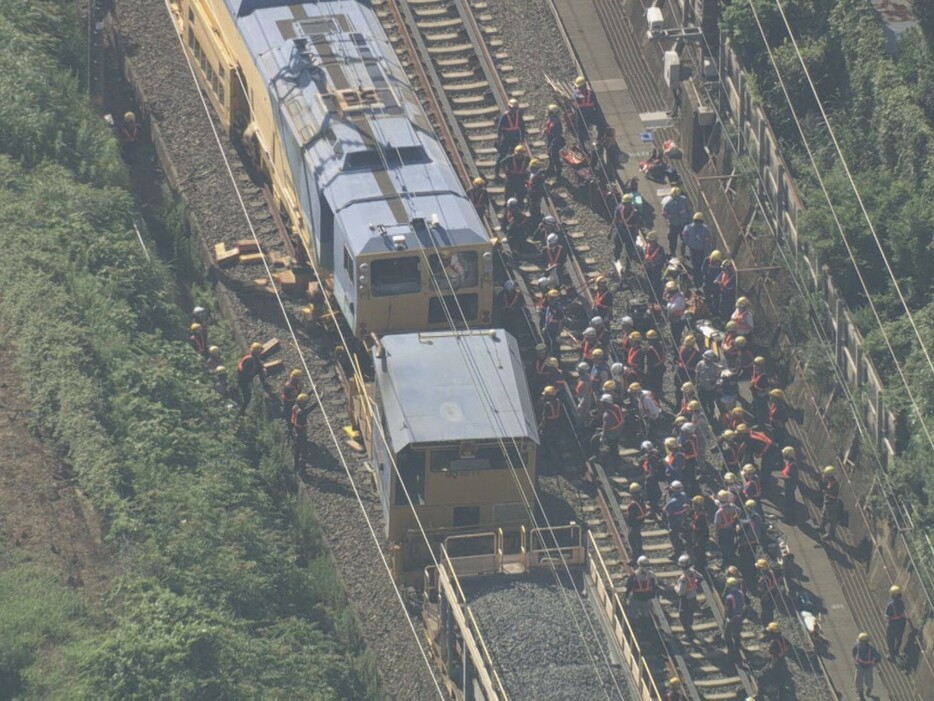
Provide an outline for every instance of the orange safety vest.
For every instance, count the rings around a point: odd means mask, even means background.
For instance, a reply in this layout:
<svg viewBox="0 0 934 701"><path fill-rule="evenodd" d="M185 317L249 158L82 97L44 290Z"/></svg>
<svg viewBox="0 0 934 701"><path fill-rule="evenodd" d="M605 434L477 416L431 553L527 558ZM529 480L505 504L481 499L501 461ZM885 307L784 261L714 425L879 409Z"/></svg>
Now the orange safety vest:
<svg viewBox="0 0 934 701"><path fill-rule="evenodd" d="M656 369L660 367L664 368L666 363L663 351L654 345L650 345L647 350L648 364L650 368L654 368Z"/></svg>
<svg viewBox="0 0 934 701"><path fill-rule="evenodd" d="M772 640L773 643L778 643L777 651L771 643L768 650L774 659L784 659L789 648L789 645L782 635L777 638Z"/></svg>
<svg viewBox="0 0 934 701"><path fill-rule="evenodd" d="M503 115L504 120L501 124L501 131L506 131L510 132L519 131L521 127L521 115L519 109L511 109L504 112Z"/></svg>
<svg viewBox="0 0 934 701"><path fill-rule="evenodd" d="M543 406L543 421L556 421L560 416L560 406L556 397L550 397L545 399Z"/></svg>
<svg viewBox="0 0 934 701"><path fill-rule="evenodd" d="M557 265L560 261L563 253L563 247L559 244L554 246L546 246L546 253L549 267Z"/></svg>
<svg viewBox="0 0 934 701"><path fill-rule="evenodd" d="M698 455L698 440L696 436L694 436L689 439L681 446L684 457L686 461L688 460L697 459Z"/></svg>
<svg viewBox="0 0 934 701"><path fill-rule="evenodd" d="M575 96L575 100L579 108L590 108L594 107L595 101L595 94L588 85L585 85L576 92Z"/></svg>
<svg viewBox="0 0 934 701"><path fill-rule="evenodd" d="M292 409L291 418L291 427L298 433L304 433L307 426L307 415L304 414L301 405L295 404Z"/></svg>
<svg viewBox="0 0 934 701"><path fill-rule="evenodd" d="M611 414L611 425L604 427L608 430L612 431L621 429L625 422L625 418L622 409L614 403L608 406L605 413L607 412Z"/></svg>
<svg viewBox="0 0 934 701"><path fill-rule="evenodd" d="M773 445L773 441L765 434L759 431L751 430L749 434L750 443L754 441L760 444L762 448L758 451L755 451L756 456L760 457Z"/></svg>
<svg viewBox="0 0 934 701"><path fill-rule="evenodd" d="M765 392L768 388L768 377L765 373L754 369L752 376L750 379L750 384L751 388L759 392Z"/></svg>
<svg viewBox="0 0 934 701"><path fill-rule="evenodd" d="M859 643L856 647L854 654L854 660L858 666L871 666L873 663L873 649L871 645Z"/></svg>
<svg viewBox="0 0 934 701"><path fill-rule="evenodd" d="M646 265L652 266L663 262L664 255L664 251L658 243L652 241L648 241L645 247L644 260Z"/></svg>
<svg viewBox="0 0 934 701"><path fill-rule="evenodd" d="M765 596L769 595L777 589L778 585L774 572L767 570L760 578L758 583L760 596Z"/></svg>
<svg viewBox="0 0 934 701"><path fill-rule="evenodd" d="M654 588L654 576L650 573L640 573L634 573L633 582L634 586L633 593L650 593Z"/></svg>
<svg viewBox="0 0 934 701"><path fill-rule="evenodd" d="M488 193L483 187L475 186L468 191L469 198L476 209L481 209L486 207L488 200Z"/></svg>
<svg viewBox="0 0 934 701"><path fill-rule="evenodd" d="M600 311L609 310L609 303L607 302L607 298L611 298L612 294L610 290L598 290L595 292L594 299L594 307Z"/></svg>
<svg viewBox="0 0 934 701"><path fill-rule="evenodd" d="M686 586L685 597L695 593L698 589L699 582L696 576L693 572L689 571L684 573L685 578L686 582Z"/></svg>
<svg viewBox="0 0 934 701"><path fill-rule="evenodd" d="M249 353L242 357L238 364L238 374L243 375L248 375L251 380L259 371L259 361L250 353Z"/></svg>
<svg viewBox="0 0 934 701"><path fill-rule="evenodd" d="M628 519L630 524L637 523L641 525L644 520L645 520L647 512L644 505L637 500L633 499L628 505L627 512Z"/></svg>
<svg viewBox="0 0 934 701"><path fill-rule="evenodd" d="M724 509L722 506L717 512L724 514L719 528L722 529L732 528L735 524L737 519L736 511L732 509Z"/></svg>
<svg viewBox="0 0 934 701"><path fill-rule="evenodd" d="M520 175L524 176L527 171L529 160L525 155L519 154L515 154L510 158L506 168L506 174L516 176Z"/></svg>

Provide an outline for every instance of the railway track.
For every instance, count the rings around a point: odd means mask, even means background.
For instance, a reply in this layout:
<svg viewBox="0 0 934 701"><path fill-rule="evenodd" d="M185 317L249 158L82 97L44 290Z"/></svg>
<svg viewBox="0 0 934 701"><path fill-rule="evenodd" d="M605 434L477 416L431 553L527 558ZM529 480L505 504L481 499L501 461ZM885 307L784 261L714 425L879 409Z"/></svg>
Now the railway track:
<svg viewBox="0 0 934 701"><path fill-rule="evenodd" d="M496 120L510 98L519 99L525 115L530 154L543 152L536 118L522 99L524 93L509 61L509 53L484 0L379 0L373 3L388 35L401 55L413 85L423 86L422 96L465 183L478 173L491 182L496 160ZM720 638L723 622L722 604L713 579L704 580L694 625L695 637L686 636L678 620L678 603L672 588L680 573L666 527L660 522L644 531L645 548L654 571L666 590L654 607L655 630L629 646L633 667L646 671L635 674L644 687L640 691L647 699L657 695L672 674L681 678L689 698L699 701L721 701L755 695L758 690L752 673L726 658ZM628 485L634 475L608 474L599 464L588 465L598 484L597 497L583 507L590 517L586 521L614 591L621 594L630 570L623 513L629 500ZM551 195L546 206L562 225L568 252L566 272L576 298L588 312L593 306L588 281L598 274L584 234L573 231L579 222L563 218ZM530 302L540 270L533 251L504 249L501 257ZM757 626L747 619L741 636L747 654L761 653ZM578 355L573 346L562 346L561 364L572 376ZM534 312L529 308L531 336L538 338ZM489 187L492 198L502 198L502 187ZM496 206L489 212L496 232ZM622 626L631 632L628 620ZM584 457L577 450L574 459Z"/></svg>

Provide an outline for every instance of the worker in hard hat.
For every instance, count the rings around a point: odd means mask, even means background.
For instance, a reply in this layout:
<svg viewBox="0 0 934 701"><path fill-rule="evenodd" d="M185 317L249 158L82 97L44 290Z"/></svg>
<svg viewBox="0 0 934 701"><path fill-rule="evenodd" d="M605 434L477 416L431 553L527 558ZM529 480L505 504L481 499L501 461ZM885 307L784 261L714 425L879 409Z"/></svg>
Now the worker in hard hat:
<svg viewBox="0 0 934 701"><path fill-rule="evenodd" d="M628 577L625 584L625 595L628 600L628 610L633 616L632 621L638 635L648 634L654 627L652 623L652 603L658 593L658 580L649 568L649 558L643 555L637 559L637 565L635 569Z"/></svg>
<svg viewBox="0 0 934 701"><path fill-rule="evenodd" d="M556 451L558 447L558 434L562 413L561 401L555 386L549 385L542 390L540 409L539 432L542 448L549 451L556 456Z"/></svg>
<svg viewBox="0 0 934 701"><path fill-rule="evenodd" d="M724 321L729 320L734 309L737 291L737 280L735 266L731 259L727 258L721 262L721 271L716 283L718 289L719 303L719 307L717 311L719 318Z"/></svg>
<svg viewBox="0 0 934 701"><path fill-rule="evenodd" d="M589 130L592 126L597 128L598 137L603 135L608 125L595 93L587 81L583 76L578 76L574 82L574 89L572 93L577 115L577 132L581 147L586 151L590 151L590 135Z"/></svg>
<svg viewBox="0 0 934 701"><path fill-rule="evenodd" d="M771 381L767 369L765 356L756 356L753 361L753 368L752 375L750 379L750 390L752 395L753 413L758 424L763 425L767 422L768 416L769 392L771 389Z"/></svg>
<svg viewBox="0 0 934 701"><path fill-rule="evenodd" d="M736 328L737 334L744 336L748 339L752 336L755 326L754 317L749 299L744 296L740 296L736 301L736 305L730 319L737 324Z"/></svg>
<svg viewBox="0 0 934 701"><path fill-rule="evenodd" d="M662 505L662 495L660 483L665 480L665 463L660 452L650 440L643 440L640 446L640 466L644 475L646 499L653 512L660 513Z"/></svg>
<svg viewBox="0 0 934 701"><path fill-rule="evenodd" d="M561 157L561 150L566 144L563 134L563 126L560 107L556 104L550 104L547 108L547 116L541 126L541 132L545 141L546 153L548 157L548 167L545 172L546 176L561 177L562 166Z"/></svg>
<svg viewBox="0 0 934 701"><path fill-rule="evenodd" d="M515 333L523 319L525 308L525 299L519 286L511 279L507 279L497 298L497 317L505 328Z"/></svg>
<svg viewBox="0 0 934 701"><path fill-rule="evenodd" d="M885 610L886 624L886 635L889 660L893 662L898 658L907 622L905 602L902 597L901 587L897 585L892 585L889 590L890 598Z"/></svg>
<svg viewBox="0 0 934 701"><path fill-rule="evenodd" d="M669 678L668 689L663 701L688 701L688 697L685 695L682 682L680 678L676 676Z"/></svg>
<svg viewBox="0 0 934 701"><path fill-rule="evenodd" d="M513 98L508 101L506 110L500 115L497 125L497 133L496 144L499 156L495 169L495 178L499 179L500 170L502 162L513 154L515 147L526 141L527 135L524 120L524 114L517 99Z"/></svg>
<svg viewBox="0 0 934 701"><path fill-rule="evenodd" d="M701 270L702 284L702 292L708 309L713 310L717 310L719 306L719 289L716 283L722 269L721 265L723 257L721 251L715 249L710 252L703 261Z"/></svg>
<svg viewBox="0 0 934 701"><path fill-rule="evenodd" d="M497 163L497 169L502 168L506 174L504 199L516 198L520 204L524 203L527 193L527 183L529 171L530 158L525 145L520 143L513 148L511 152L503 156Z"/></svg>
<svg viewBox="0 0 934 701"><path fill-rule="evenodd" d="M826 536L830 540L835 539L835 533L842 511L842 503L840 497L841 485L836 476L836 468L830 465L823 468L819 485L822 498L822 508L819 526L819 532L822 537Z"/></svg>
<svg viewBox="0 0 934 701"><path fill-rule="evenodd" d="M735 563L736 540L736 530L741 513L737 506L732 503L730 493L724 489L717 494L718 507L714 517L714 526L716 531L718 544L721 553L723 569Z"/></svg>
<svg viewBox="0 0 934 701"><path fill-rule="evenodd" d="M200 355L204 358L208 358L208 352L209 346L206 326L197 322L192 322L189 327L189 334L188 341L192 348Z"/></svg>
<svg viewBox="0 0 934 701"><path fill-rule="evenodd" d="M222 365L218 365L211 370L214 390L226 398L230 396L230 389L226 367Z"/></svg>
<svg viewBox="0 0 934 701"><path fill-rule="evenodd" d="M254 379L258 378L267 395L270 391L267 381L266 371L262 359L263 345L257 342L250 344L249 351L239 360L237 372L238 384L242 399L240 407L240 415L244 414L251 400L253 383Z"/></svg>
<svg viewBox="0 0 934 701"><path fill-rule="evenodd" d="M485 218L487 216L490 203L489 194L486 180L480 176L475 176L472 181L471 186L467 191L467 196L481 218Z"/></svg>
<svg viewBox="0 0 934 701"><path fill-rule="evenodd" d="M630 554L635 562L643 553L643 544L642 531L648 512L648 507L645 500L645 495L641 485L637 482L632 482L629 486L630 500L625 513L625 519L628 530L628 540L630 547Z"/></svg>
<svg viewBox="0 0 934 701"><path fill-rule="evenodd" d="M703 285L702 269L704 260L712 245L712 234L707 226L702 212L698 211L692 215L692 221L684 227L681 233L681 251L684 256L685 246L690 253L695 288L701 289Z"/></svg>
<svg viewBox="0 0 934 701"><path fill-rule="evenodd" d="M791 643L783 636L779 623L771 620L766 627L766 638L768 657L768 663L761 678L760 687L770 685L782 688L787 687L789 674L786 657L791 650ZM778 698L784 698L781 694Z"/></svg>
<svg viewBox="0 0 934 701"><path fill-rule="evenodd" d="M304 391L303 382L303 372L298 369L293 369L289 374L279 394L282 414L286 421L290 421L292 413L292 409L298 396Z"/></svg>
<svg viewBox="0 0 934 701"><path fill-rule="evenodd" d="M546 195L546 179L545 170L540 159L532 157L529 162L528 173L526 188L529 200L529 209L532 226L537 226L538 222L542 219L542 204Z"/></svg>
<svg viewBox="0 0 934 701"><path fill-rule="evenodd" d="M679 619L685 636L690 639L694 637L693 623L698 601L698 596L702 579L701 575L692 565L691 557L687 554L683 554L678 557L678 562L681 572L676 583L675 591L679 599Z"/></svg>
<svg viewBox="0 0 934 701"><path fill-rule="evenodd" d="M561 274L567 259L567 249L557 233L549 233L546 238L546 244L543 251L543 260L544 272L549 278L550 284L555 287L559 286L560 282Z"/></svg>
<svg viewBox="0 0 934 701"><path fill-rule="evenodd" d="M875 666L881 662L882 658L881 653L870 643L870 635L864 631L858 634L857 641L852 648L852 656L855 666L855 682L858 698L862 700L872 693L873 685L873 671Z"/></svg>
<svg viewBox="0 0 934 701"><path fill-rule="evenodd" d="M603 275L599 275L595 281L595 288L593 292L594 305L593 308L593 314L602 318L609 329L609 323L613 316L613 305L614 295L607 277Z"/></svg>
<svg viewBox="0 0 934 701"><path fill-rule="evenodd" d="M668 280L665 284L661 300L664 304L665 311L670 327L673 339L676 345L681 344L682 336L686 322L687 306L687 302L684 294L675 280Z"/></svg>
<svg viewBox="0 0 934 701"><path fill-rule="evenodd" d="M223 358L221 350L217 345L210 345L204 361L206 369L212 372L219 366L223 364Z"/></svg>
<svg viewBox="0 0 934 701"><path fill-rule="evenodd" d="M783 506L782 510L786 520L790 523L794 523L797 502L796 496L800 483L800 468L797 457L796 449L792 446L785 446L782 450L783 465L781 475L783 482Z"/></svg>
<svg viewBox="0 0 934 701"><path fill-rule="evenodd" d="M661 511L666 518L671 544L676 555L685 550L683 539L684 529L690 509L690 503L684 491L683 485L680 481L676 480L669 483L669 497Z"/></svg>
<svg viewBox="0 0 934 701"><path fill-rule="evenodd" d="M739 578L731 576L726 578L726 589L723 597L724 611L724 630L723 635L727 649L727 654L738 664L741 660L742 649L741 634L746 611L746 598L739 586Z"/></svg>
<svg viewBox="0 0 934 701"><path fill-rule="evenodd" d="M722 367L718 360L717 354L712 350L708 349L703 352L700 360L695 367L693 380L698 394L698 399L708 416L714 416L715 412L718 384Z"/></svg>
<svg viewBox="0 0 934 701"><path fill-rule="evenodd" d="M624 268L627 275L631 267L631 261L639 259L635 241L640 232L642 224L641 213L633 201L633 197L629 192L622 196L620 204L615 208L613 224L608 237L613 243L614 260L620 260L625 249L626 255Z"/></svg>
<svg viewBox="0 0 934 701"><path fill-rule="evenodd" d="M667 367L667 354L660 335L657 330L651 329L646 332L645 339L645 384L655 397L663 396L664 377Z"/></svg>
<svg viewBox="0 0 934 701"><path fill-rule="evenodd" d="M767 626L774 620L775 609L782 595L776 575L773 569L765 558L759 558L755 564L758 573L757 592L760 602L760 623Z"/></svg>
<svg viewBox="0 0 934 701"><path fill-rule="evenodd" d="M293 448L293 456L295 469L300 470L304 467L307 454L307 434L308 416L312 409L318 405L310 403L310 396L302 391L296 397L291 409L290 419L291 437Z"/></svg>
<svg viewBox="0 0 934 701"><path fill-rule="evenodd" d="M118 134L121 146L123 148L125 157L132 157L139 142L141 137L140 125L134 112L128 111L124 113L119 129Z"/></svg>
<svg viewBox="0 0 934 701"><path fill-rule="evenodd" d="M547 293L548 301L544 316L544 325L542 329L545 343L547 344L550 357L560 357L560 339L566 320L566 311L560 293L557 289L552 289Z"/></svg>
<svg viewBox="0 0 934 701"><path fill-rule="evenodd" d="M668 221L668 255L672 257L676 256L678 244L682 230L689 223L690 213L690 202L679 186L674 186L664 198L661 203L663 217Z"/></svg>
<svg viewBox="0 0 934 701"><path fill-rule="evenodd" d="M757 553L760 547L764 544L765 532L765 522L759 512L758 501L748 498L744 503L744 513L739 522L739 532L737 546L737 557L740 569L744 572L753 571Z"/></svg>
<svg viewBox="0 0 934 701"><path fill-rule="evenodd" d="M616 403L612 393L604 391L599 398L598 414L600 418L600 427L591 442L593 453L593 458L610 469L615 469L619 463L619 444L626 430L627 414L625 408ZM601 447L605 447L605 459L602 455Z"/></svg>
<svg viewBox="0 0 934 701"><path fill-rule="evenodd" d="M510 197L506 201L501 217L501 229L510 245L514 249L518 248L525 244L528 236L531 219L523 210L519 199L515 197Z"/></svg>
<svg viewBox="0 0 934 701"><path fill-rule="evenodd" d="M695 495L691 500L691 510L689 516L689 531L690 537L689 550L695 567L701 570L706 569L707 557L707 546L710 540L708 511L706 498L702 495Z"/></svg>

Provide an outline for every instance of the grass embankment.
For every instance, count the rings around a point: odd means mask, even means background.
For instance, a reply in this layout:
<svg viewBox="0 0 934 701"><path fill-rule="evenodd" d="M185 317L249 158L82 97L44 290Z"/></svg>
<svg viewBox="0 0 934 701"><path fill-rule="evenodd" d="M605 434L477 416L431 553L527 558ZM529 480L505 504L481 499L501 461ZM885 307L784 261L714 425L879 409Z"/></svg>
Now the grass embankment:
<svg viewBox="0 0 934 701"><path fill-rule="evenodd" d="M181 336L188 320L177 304L173 273L160 260L147 261L129 223L134 204L113 135L88 104L73 70L81 53L74 3L57 0L8 0L0 5L0 208L0 318L11 330L17 361L34 407L35 426L72 467L76 481L106 521L106 538L116 552L120 575L102 602L64 588L53 573L23 565L0 572L0 596L5 603L0 630L0 695L27 698L365 698L375 695L372 672L310 516L297 504L289 465L276 430L259 419L239 430Z"/></svg>

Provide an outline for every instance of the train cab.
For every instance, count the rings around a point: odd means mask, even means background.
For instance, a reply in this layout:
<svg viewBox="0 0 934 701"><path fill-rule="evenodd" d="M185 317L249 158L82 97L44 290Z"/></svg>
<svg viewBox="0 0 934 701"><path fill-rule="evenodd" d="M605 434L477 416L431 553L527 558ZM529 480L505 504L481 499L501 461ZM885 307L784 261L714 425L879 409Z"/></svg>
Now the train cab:
<svg viewBox="0 0 934 701"><path fill-rule="evenodd" d="M429 561L420 526L434 544L453 534L483 531L516 533L531 523L529 508L535 508L536 461L539 438L532 403L516 340L503 330L390 334L374 350L373 414L367 441L385 515L387 538L402 551L396 554L398 569L410 570Z"/></svg>

